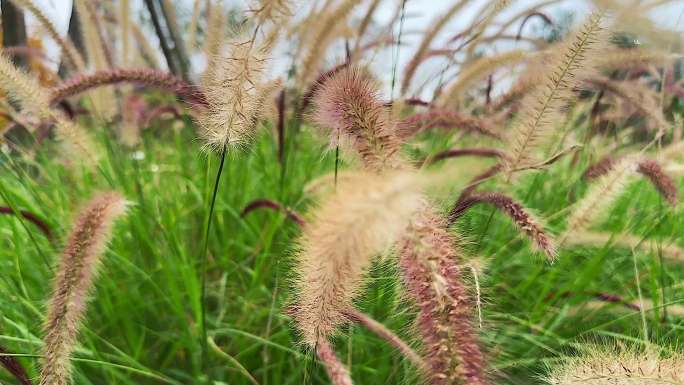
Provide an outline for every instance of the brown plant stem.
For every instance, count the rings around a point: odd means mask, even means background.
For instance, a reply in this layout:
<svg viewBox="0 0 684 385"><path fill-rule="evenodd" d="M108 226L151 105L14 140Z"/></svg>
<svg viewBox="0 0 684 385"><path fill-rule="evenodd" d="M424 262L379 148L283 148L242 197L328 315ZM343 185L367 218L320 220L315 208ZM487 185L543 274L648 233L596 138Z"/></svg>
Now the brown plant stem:
<svg viewBox="0 0 684 385"><path fill-rule="evenodd" d="M538 249L544 253L548 258L554 258L556 254L556 247L552 238L547 234L534 216L522 205L503 193L495 192L483 192L479 193L472 193L458 200L450 212L448 218L448 224L451 225L470 208L477 204L484 203L491 204L511 218L518 228L526 234Z"/></svg>
<svg viewBox="0 0 684 385"><path fill-rule="evenodd" d="M404 283L418 306L417 326L427 350L425 359L430 369L430 383L436 385L463 383L471 385L479 385L488 384L484 373L485 359L478 345L476 333L472 325L472 307L465 288L460 281L461 272L458 263L459 256L443 223L427 206L415 220L410 230L400 244L400 264Z"/></svg>
<svg viewBox="0 0 684 385"><path fill-rule="evenodd" d="M324 339L320 339L316 345L316 353L319 359L324 365L326 371L333 385L353 385L349 372L340 361L329 342Z"/></svg>

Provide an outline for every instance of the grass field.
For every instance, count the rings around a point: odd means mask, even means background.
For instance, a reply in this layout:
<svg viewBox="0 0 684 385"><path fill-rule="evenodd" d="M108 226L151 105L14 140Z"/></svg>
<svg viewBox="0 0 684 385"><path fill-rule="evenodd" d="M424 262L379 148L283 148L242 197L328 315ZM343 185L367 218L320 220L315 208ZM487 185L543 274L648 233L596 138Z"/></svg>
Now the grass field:
<svg viewBox="0 0 684 385"><path fill-rule="evenodd" d="M53 244L32 224L7 215L1 217L0 344L18 355L33 376L37 376L45 301L49 294L54 262L78 206L96 191L116 188L133 204L127 216L118 223L92 297L74 361L75 384L200 383L209 376L214 384L319 384L328 381L313 354L298 343L297 333L285 310L291 299L291 247L299 231L297 224L272 211L255 211L242 219L240 210L254 198L271 198L302 213L307 211L306 183L335 169L334 153L325 149L326 143L306 128L287 137L285 172L279 163L272 133L262 132L251 149L228 157L216 203L214 223L209 237L208 332L213 340L204 371L201 362L199 264L207 206L219 161L215 155L203 153L189 121L180 130L163 123L144 131L142 144L133 150L117 143L109 127L92 127L106 154L96 171L79 171L54 161L54 147L44 145L32 160L3 155L0 176L2 200L14 207L32 211L45 220L55 234ZM478 206L457 222L456 228L466 237L465 248L477 267L482 303L482 327L479 331L493 371L505 384L537 384L547 365L574 351L578 343L616 340L628 345L652 342L674 351L684 335L683 314L667 310L684 304L682 260L670 259L657 244L634 251L608 244L603 247L566 246L552 265L533 252L507 218L487 206ZM648 239L679 240L684 228L684 218L668 207L650 184L643 180L633 183L596 229L611 233L628 232ZM581 177L589 156L584 150L575 161L564 159L544 174L523 175L510 192L548 220L551 229L560 233L570 206L587 188ZM387 344L359 326L347 327L335 340L335 346L358 384L388 383L407 384L420 383L414 368ZM390 257L372 268L366 293L358 307L406 339L412 340L412 307L406 300ZM444 184L434 195L446 211L472 170L485 168L487 161L460 158L429 166L443 175ZM433 153L462 138L442 134L420 137L421 146L407 145L416 158ZM640 295L656 307L643 313L617 304L595 300L597 292L614 294L634 302ZM466 269L469 285L474 291L473 271ZM501 187L491 182L484 190Z"/></svg>

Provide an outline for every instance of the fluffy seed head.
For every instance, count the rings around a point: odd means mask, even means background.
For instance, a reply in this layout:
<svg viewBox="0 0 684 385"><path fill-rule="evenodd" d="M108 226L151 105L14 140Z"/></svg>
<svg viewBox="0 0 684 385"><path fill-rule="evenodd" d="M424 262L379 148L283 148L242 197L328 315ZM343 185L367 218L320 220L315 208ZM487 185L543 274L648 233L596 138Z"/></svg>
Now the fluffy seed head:
<svg viewBox="0 0 684 385"><path fill-rule="evenodd" d="M92 286L103 251L111 235L111 229L115 220L125 212L127 201L117 192L108 192L95 197L87 204L74 224L66 246L60 259L54 283L54 290L48 306L45 328L46 332L43 350L43 363L40 379L40 385L65 385L69 382L70 370L70 356L75 346L79 328L85 309L88 291Z"/></svg>
<svg viewBox="0 0 684 385"><path fill-rule="evenodd" d="M536 89L523 103L521 115L512 132L511 143L508 154L503 163L505 172L507 176L516 171L535 163L534 154L546 141L553 128L553 115L557 114L568 94L572 89L581 70L587 71L588 61L604 38L602 36L602 14L592 14L579 31L572 37L564 48L559 51L559 57L550 65L550 69Z"/></svg>
<svg viewBox="0 0 684 385"><path fill-rule="evenodd" d="M262 110L265 89L264 70L272 42L267 40L264 44L257 44L251 36L240 35L235 41L231 42L228 55L214 59L215 66L208 69L205 91L208 105L205 111L199 116L198 121L202 129L202 135L207 147L219 151L225 146L230 147L244 146L253 135Z"/></svg>
<svg viewBox="0 0 684 385"><path fill-rule="evenodd" d="M8 97L20 104L27 113L36 114L40 117L44 118L49 116L49 97L47 93L41 86L36 78L17 68L4 53L0 57L0 86Z"/></svg>
<svg viewBox="0 0 684 385"><path fill-rule="evenodd" d="M675 353L667 357L661 357L657 352L650 350L645 351L609 349L601 347L592 349L582 357L572 358L552 370L547 378L547 382L552 385L645 385L678 384L684 383L684 356L680 353Z"/></svg>
<svg viewBox="0 0 684 385"><path fill-rule="evenodd" d="M319 126L333 130L330 134L332 144L337 144L337 139L341 136L349 140L366 165L376 169L382 169L387 163L392 161L393 155L398 151L399 143L389 127L388 118L383 105L378 98L378 84L371 79L367 73L356 67L350 67L343 69L325 82L314 99L315 114L314 119Z"/></svg>
<svg viewBox="0 0 684 385"><path fill-rule="evenodd" d="M386 175L362 174L346 178L337 185L335 192L316 209L312 219L308 221L300 240L297 258L297 312L295 318L306 343L313 345L320 339L331 335L345 319L344 312L352 306L352 301L361 289L363 276L371 264L373 258L391 246L396 237L406 228L412 215L418 209L420 198L419 183L415 175L404 173L391 173Z"/></svg>
<svg viewBox="0 0 684 385"><path fill-rule="evenodd" d="M492 192L481 192L468 195L459 200L453 208L449 216L449 221L453 222L465 212L469 208L478 203L488 203L494 206L511 218L517 227L528 236L538 250L544 253L548 258L553 259L556 255L556 247L553 238L549 236L537 218L527 209L521 204L510 197L502 193Z"/></svg>

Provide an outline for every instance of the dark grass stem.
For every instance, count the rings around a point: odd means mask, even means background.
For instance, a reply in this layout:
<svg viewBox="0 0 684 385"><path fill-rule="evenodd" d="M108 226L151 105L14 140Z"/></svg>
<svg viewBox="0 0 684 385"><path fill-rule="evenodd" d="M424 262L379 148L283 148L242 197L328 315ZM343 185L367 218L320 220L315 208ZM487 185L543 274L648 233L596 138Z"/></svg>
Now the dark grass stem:
<svg viewBox="0 0 684 385"><path fill-rule="evenodd" d="M206 315L206 300L207 262L208 244L211 226L216 199L219 187L220 180L224 166L227 149L226 143L224 144L220 156L220 164L216 175L208 216L206 221L204 243L200 261L201 277L201 331L202 339L201 343L202 349L202 365L205 365L205 361L207 356L207 338Z"/></svg>

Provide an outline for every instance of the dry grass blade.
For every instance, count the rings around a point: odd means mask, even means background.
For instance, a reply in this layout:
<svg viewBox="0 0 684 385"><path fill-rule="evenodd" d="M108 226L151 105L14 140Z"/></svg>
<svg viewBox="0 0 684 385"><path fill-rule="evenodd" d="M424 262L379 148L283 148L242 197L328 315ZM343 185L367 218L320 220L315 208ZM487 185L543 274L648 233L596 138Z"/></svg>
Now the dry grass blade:
<svg viewBox="0 0 684 385"><path fill-rule="evenodd" d="M491 56L486 56L474 61L461 70L457 78L444 92L440 98L441 104L446 106L457 105L464 92L471 88L471 85L475 82L482 79L500 67L515 64L525 60L527 56L525 52L520 50L514 50Z"/></svg>
<svg viewBox="0 0 684 385"><path fill-rule="evenodd" d="M648 179L655 187L664 199L673 207L677 206L679 199L677 186L672 176L667 173L665 169L658 161L644 158L637 162L637 172L647 177ZM619 158L607 156L597 162L589 166L582 176L587 180L593 180L602 176L613 170L619 162Z"/></svg>
<svg viewBox="0 0 684 385"><path fill-rule="evenodd" d="M667 357L662 357L657 351L648 349L643 352L632 350L621 350L617 348L610 349L595 347L580 357L571 358L551 371L547 379L548 383L554 385L667 385L684 384L684 357L679 353L675 353Z"/></svg>
<svg viewBox="0 0 684 385"><path fill-rule="evenodd" d="M561 103L572 89L576 77L579 71L587 67L587 59L592 56L602 38L600 35L603 30L601 24L603 15L597 14L592 14L582 27L570 40L565 48L560 51L560 56L555 63L551 64L549 71L535 93L529 95L521 112L521 118L515 126L511 140L512 144L503 163L505 172L508 177L515 171L535 163L533 154L543 143L552 130L552 115L560 109Z"/></svg>
<svg viewBox="0 0 684 385"><path fill-rule="evenodd" d="M343 137L349 140L356 151L368 167L380 170L396 161L395 156L399 148L399 142L390 128L386 111L378 96L378 85L364 72L360 69L355 67L349 67L342 70L323 84L314 101L314 120L319 126L333 130L330 136L333 147L337 144L337 139Z"/></svg>
<svg viewBox="0 0 684 385"><path fill-rule="evenodd" d="M591 186L583 199L576 203L574 210L570 214L566 231L562 241L573 236L574 232L582 231L613 203L613 202L623 190L635 169L635 163L633 159L629 158L625 158L620 161L611 171L602 176Z"/></svg>

